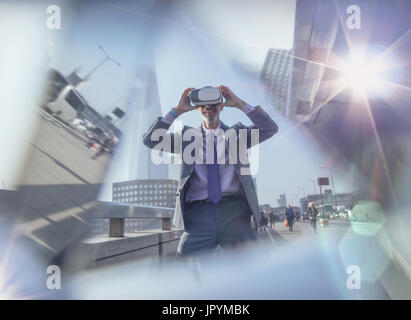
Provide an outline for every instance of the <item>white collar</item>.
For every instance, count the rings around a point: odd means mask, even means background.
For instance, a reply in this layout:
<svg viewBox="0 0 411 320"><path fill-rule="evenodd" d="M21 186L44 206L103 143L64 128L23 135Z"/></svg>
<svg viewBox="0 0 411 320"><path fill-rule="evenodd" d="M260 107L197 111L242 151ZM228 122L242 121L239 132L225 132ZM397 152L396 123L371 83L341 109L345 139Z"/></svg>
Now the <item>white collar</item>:
<svg viewBox="0 0 411 320"><path fill-rule="evenodd" d="M213 129L209 129L204 126L204 123L201 124L202 128L206 134L206 135L210 135L208 134L212 133L218 129L222 128L221 127L221 120L219 120L219 123L217 127Z"/></svg>

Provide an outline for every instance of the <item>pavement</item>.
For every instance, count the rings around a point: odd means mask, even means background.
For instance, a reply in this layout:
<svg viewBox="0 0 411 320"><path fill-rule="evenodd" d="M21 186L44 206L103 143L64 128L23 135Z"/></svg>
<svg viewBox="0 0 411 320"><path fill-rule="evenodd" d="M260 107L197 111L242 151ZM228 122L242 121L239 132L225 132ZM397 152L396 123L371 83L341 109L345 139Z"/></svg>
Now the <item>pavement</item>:
<svg viewBox="0 0 411 320"><path fill-rule="evenodd" d="M321 227L319 221L317 221L317 234L315 234L309 220L294 222L293 231L290 231L288 227L284 227L284 222L276 222L274 227L269 226L258 232L258 237L260 241L268 241L273 243L273 245L277 247L285 245L294 246L296 242L304 240L314 240L323 236L324 235L330 236L331 235L338 238L342 238L351 225L350 221L344 220L329 220L329 227Z"/></svg>

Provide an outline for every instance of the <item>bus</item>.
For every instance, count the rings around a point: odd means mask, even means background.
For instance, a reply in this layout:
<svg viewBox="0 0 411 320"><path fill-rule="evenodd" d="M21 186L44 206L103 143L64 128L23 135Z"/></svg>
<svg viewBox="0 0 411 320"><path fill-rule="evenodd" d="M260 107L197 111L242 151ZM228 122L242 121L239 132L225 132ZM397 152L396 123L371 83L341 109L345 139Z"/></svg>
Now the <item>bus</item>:
<svg viewBox="0 0 411 320"><path fill-rule="evenodd" d="M67 85L58 95L56 99L46 105L47 107L55 117L66 123L69 123L76 119L81 112L85 109L87 103L83 97L75 90L73 86Z"/></svg>

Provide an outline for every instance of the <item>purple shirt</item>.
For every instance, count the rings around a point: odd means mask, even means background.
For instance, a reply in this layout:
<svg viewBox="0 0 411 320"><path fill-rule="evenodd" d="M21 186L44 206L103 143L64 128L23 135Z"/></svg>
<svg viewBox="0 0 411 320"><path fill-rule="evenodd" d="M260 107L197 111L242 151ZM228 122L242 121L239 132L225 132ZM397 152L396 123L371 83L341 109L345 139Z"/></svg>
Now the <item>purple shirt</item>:
<svg viewBox="0 0 411 320"><path fill-rule="evenodd" d="M208 198L207 164L194 164L194 169L190 180L191 182L187 191L185 202L191 202L197 200L203 200ZM240 181L235 172L235 164L228 164L228 153L225 156L225 164L218 164L219 170L220 180L222 193L223 195L238 194L243 192ZM205 146L207 137L221 127L221 122L218 127L214 129L208 129L201 125L206 134L203 137L203 146ZM174 119L173 115L169 112L160 120L168 124L172 123ZM219 145L224 143L223 139L217 139L218 142L217 147L217 153L219 156L221 152L225 152L224 145ZM247 104L242 110L247 114L256 108Z"/></svg>

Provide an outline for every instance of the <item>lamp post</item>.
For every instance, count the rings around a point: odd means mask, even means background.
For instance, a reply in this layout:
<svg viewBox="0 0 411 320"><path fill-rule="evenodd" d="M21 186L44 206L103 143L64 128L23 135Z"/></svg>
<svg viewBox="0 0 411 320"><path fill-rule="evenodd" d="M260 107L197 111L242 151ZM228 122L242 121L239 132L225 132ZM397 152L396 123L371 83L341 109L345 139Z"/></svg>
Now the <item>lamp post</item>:
<svg viewBox="0 0 411 320"><path fill-rule="evenodd" d="M333 189L335 204L337 210L337 200L335 188L333 176L333 172L332 169L337 167L326 166L322 166L319 168L324 169L329 169L330 171L331 180Z"/></svg>
<svg viewBox="0 0 411 320"><path fill-rule="evenodd" d="M316 185L315 184L315 180L307 179L307 181L312 182L314 188L315 194L317 194Z"/></svg>
<svg viewBox="0 0 411 320"><path fill-rule="evenodd" d="M101 49L105 56L105 58L100 62L85 76L84 80L88 80L95 71L103 65L104 65L104 63L110 60L111 61L115 63L119 66L121 66L121 64L117 61L110 57L101 45L99 45L100 50Z"/></svg>

